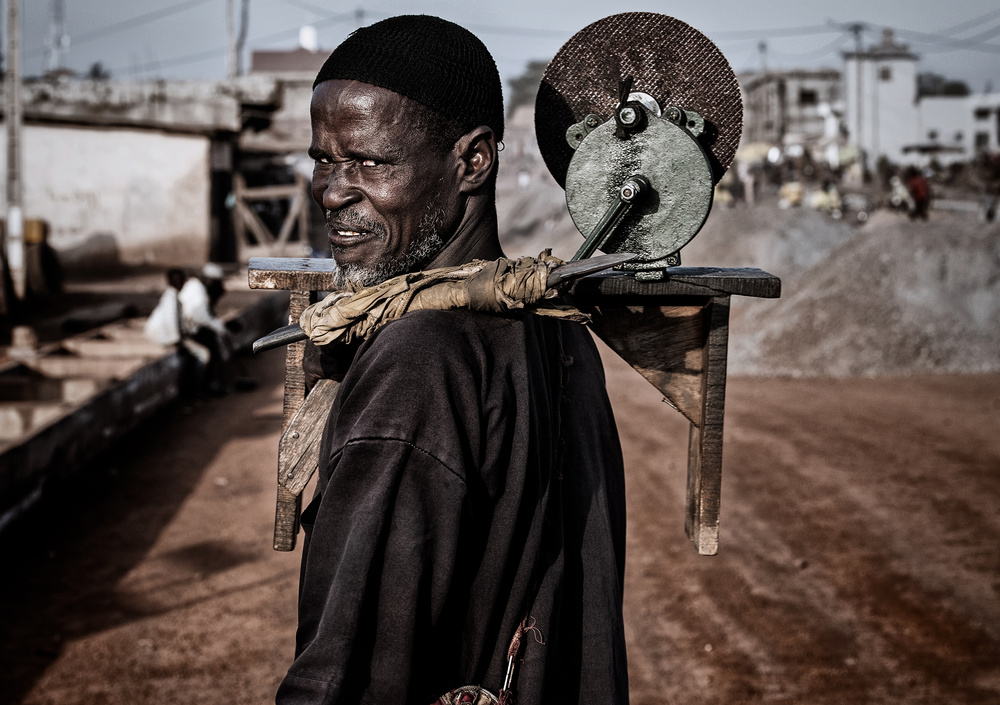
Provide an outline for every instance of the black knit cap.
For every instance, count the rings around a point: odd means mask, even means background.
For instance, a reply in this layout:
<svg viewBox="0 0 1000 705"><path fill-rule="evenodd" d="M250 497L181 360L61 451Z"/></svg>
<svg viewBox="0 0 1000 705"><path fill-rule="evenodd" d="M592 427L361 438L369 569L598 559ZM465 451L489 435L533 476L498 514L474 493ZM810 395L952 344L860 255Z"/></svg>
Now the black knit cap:
<svg viewBox="0 0 1000 705"><path fill-rule="evenodd" d="M313 86L328 80L354 80L390 90L420 103L468 129L484 124L492 129L498 141L503 137L504 121L502 87L496 64L482 41L469 31L449 21L426 15L404 15L387 19L354 31L333 51L319 72Z"/></svg>

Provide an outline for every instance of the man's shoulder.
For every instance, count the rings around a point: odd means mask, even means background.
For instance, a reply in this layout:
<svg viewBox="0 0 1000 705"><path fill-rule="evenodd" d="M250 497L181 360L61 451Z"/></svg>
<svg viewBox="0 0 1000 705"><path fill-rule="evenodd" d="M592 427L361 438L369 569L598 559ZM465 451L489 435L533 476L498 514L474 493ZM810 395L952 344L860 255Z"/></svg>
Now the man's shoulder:
<svg viewBox="0 0 1000 705"><path fill-rule="evenodd" d="M368 386L377 378L383 383L418 388L433 380L448 379L457 384L482 384L501 369L522 367L525 353L523 323L516 319L463 310L417 310L409 313L381 328L362 345L347 376Z"/></svg>
<svg viewBox="0 0 1000 705"><path fill-rule="evenodd" d="M520 319L460 309L454 310L422 309L410 312L380 329L369 341L369 346L380 348L418 345L422 349L454 350L494 345L497 338L514 335L523 325Z"/></svg>

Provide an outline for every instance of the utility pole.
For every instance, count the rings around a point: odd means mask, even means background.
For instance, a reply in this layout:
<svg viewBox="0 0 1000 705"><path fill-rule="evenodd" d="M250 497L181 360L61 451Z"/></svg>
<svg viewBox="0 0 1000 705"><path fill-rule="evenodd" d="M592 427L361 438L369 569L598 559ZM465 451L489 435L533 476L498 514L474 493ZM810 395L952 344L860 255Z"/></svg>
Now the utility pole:
<svg viewBox="0 0 1000 705"><path fill-rule="evenodd" d="M243 60L245 43L248 31L249 19L249 0L241 0L240 27L237 38L235 43L237 75L241 76L245 74Z"/></svg>
<svg viewBox="0 0 1000 705"><path fill-rule="evenodd" d="M24 247L24 222L22 206L21 157L21 135L22 119L20 55L20 30L19 7L21 0L7 0L8 10L7 35L7 60L5 114L7 145L7 174L6 191L7 207L5 237L5 252L15 295L19 299L24 299L26 290Z"/></svg>
<svg viewBox="0 0 1000 705"><path fill-rule="evenodd" d="M855 23L850 26L850 31L854 34L856 48L855 52L856 70L856 133L853 137L856 145L860 148L861 144L862 118L862 39L861 34L865 27L864 23Z"/></svg>
<svg viewBox="0 0 1000 705"><path fill-rule="evenodd" d="M227 54L227 75L230 80L235 78L238 70L237 63L236 37L235 22L235 13L234 0L227 0L226 6L227 22L227 45L228 49Z"/></svg>

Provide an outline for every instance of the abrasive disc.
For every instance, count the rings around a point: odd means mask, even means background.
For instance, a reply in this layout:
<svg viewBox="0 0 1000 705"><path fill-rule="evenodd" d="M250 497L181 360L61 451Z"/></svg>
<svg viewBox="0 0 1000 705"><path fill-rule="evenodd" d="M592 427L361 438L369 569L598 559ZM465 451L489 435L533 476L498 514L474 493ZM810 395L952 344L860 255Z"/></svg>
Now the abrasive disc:
<svg viewBox="0 0 1000 705"><path fill-rule="evenodd" d="M716 184L731 164L741 137L743 109L739 86L732 68L720 51L707 37L682 21L658 13L632 12L609 16L587 26L571 38L557 53L544 73L536 100L535 121L536 138L547 167L560 185L565 186L566 172L574 151L566 141L566 130L592 112L605 120L613 120L613 113L619 101L620 82L629 76L634 77L633 91L650 94L662 107L675 106L699 113L706 120L706 134L699 140L708 154Z"/></svg>

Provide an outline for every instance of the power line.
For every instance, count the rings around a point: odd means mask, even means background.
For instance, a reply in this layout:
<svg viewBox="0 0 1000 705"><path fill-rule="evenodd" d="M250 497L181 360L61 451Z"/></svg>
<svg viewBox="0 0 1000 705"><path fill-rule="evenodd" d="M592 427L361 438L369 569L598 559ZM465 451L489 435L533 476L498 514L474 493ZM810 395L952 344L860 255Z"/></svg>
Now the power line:
<svg viewBox="0 0 1000 705"><path fill-rule="evenodd" d="M489 24L463 23L462 26L468 30L485 34L490 34L510 36L541 37L548 36L567 39L580 30L564 30L545 28L519 27ZM379 18L387 18L393 15L365 10L364 14ZM285 2L298 3L303 0L281 0Z"/></svg>
<svg viewBox="0 0 1000 705"><path fill-rule="evenodd" d="M845 33L832 41L816 49L805 52L785 52L771 49L772 53L780 57L802 59L815 59L832 53L841 47L848 38Z"/></svg>
<svg viewBox="0 0 1000 705"><path fill-rule="evenodd" d="M829 33L843 30L837 26L830 24L751 30L739 30L712 32L705 32L706 36L713 38L734 40L739 39L755 39L785 36L802 36Z"/></svg>
<svg viewBox="0 0 1000 705"><path fill-rule="evenodd" d="M150 23L163 18L179 13L196 6L209 2L211 0L187 0L189 1L151 12L110 25L101 28L72 38L72 43L78 45L114 34L124 30ZM27 57L32 58L44 52L44 49L28 52Z"/></svg>
<svg viewBox="0 0 1000 705"><path fill-rule="evenodd" d="M159 68L172 67L189 64L225 55L228 50L228 47L219 47L166 59L158 62ZM298 36L299 28L295 27L251 39L255 44L260 45L279 40ZM356 14L352 11L329 16L313 24L317 27L322 27L352 20Z"/></svg>
<svg viewBox="0 0 1000 705"><path fill-rule="evenodd" d="M941 35L946 35L953 36L966 30L981 25L983 22L988 21L1000 16L1000 9L996 9L987 12L982 15L941 30Z"/></svg>
<svg viewBox="0 0 1000 705"><path fill-rule="evenodd" d="M963 39L909 30L895 30L896 33L915 41L944 46L940 51L959 50L966 50L994 54L1000 54L1000 46L989 43L985 40L1000 35L1000 24L991 29L967 39ZM934 51L928 48L923 51Z"/></svg>
<svg viewBox="0 0 1000 705"><path fill-rule="evenodd" d="M521 28L505 26L472 24L466 24L466 28L470 30L487 34L506 36L545 37L559 37L568 39L577 32L551 29L533 28Z"/></svg>
<svg viewBox="0 0 1000 705"><path fill-rule="evenodd" d="M158 62L158 69L175 66L193 63L211 58L215 58L223 56L227 53L227 47L221 47L163 60ZM147 69L143 66L142 73L148 73ZM114 70L118 72L124 70L119 68Z"/></svg>
<svg viewBox="0 0 1000 705"><path fill-rule="evenodd" d="M283 3L306 10L315 14L324 19L338 18L350 16L355 16L356 11L345 12L341 13L331 14L328 8L322 7L303 0L281 0Z"/></svg>

